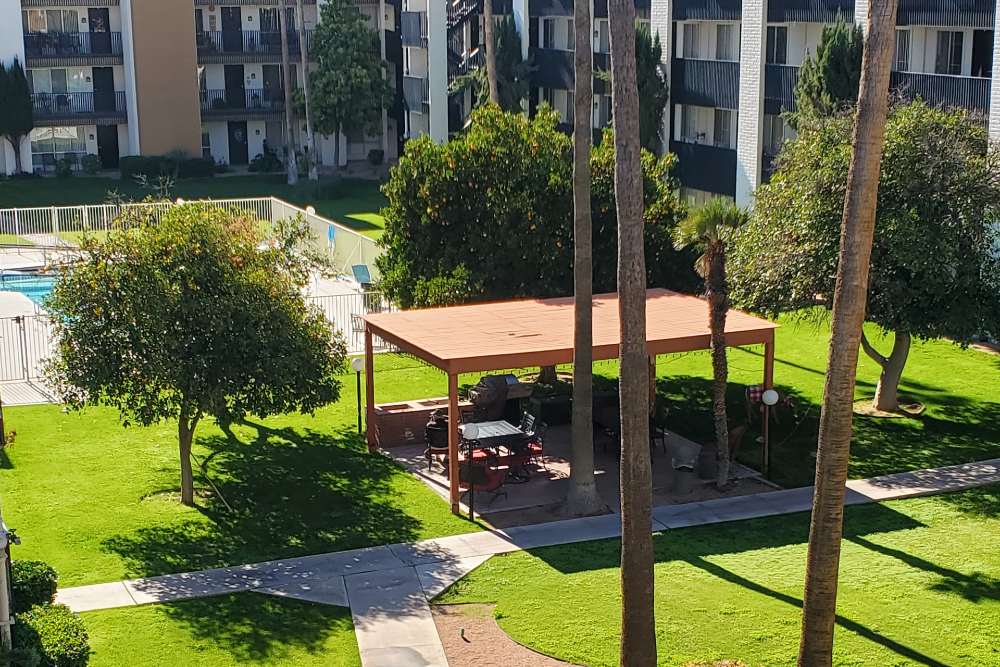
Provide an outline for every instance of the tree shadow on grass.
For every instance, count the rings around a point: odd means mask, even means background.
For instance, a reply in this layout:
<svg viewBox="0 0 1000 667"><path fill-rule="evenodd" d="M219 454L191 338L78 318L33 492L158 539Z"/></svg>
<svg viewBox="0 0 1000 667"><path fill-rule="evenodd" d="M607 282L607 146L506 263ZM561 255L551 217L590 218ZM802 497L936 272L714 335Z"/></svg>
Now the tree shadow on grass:
<svg viewBox="0 0 1000 667"><path fill-rule="evenodd" d="M283 653L285 648L305 649L311 653L321 653L332 634L354 633L350 613L347 609L321 605L248 592L163 604L161 609L170 618L184 625L194 638L212 643L229 653L240 664L267 660L279 664L287 659Z"/></svg>
<svg viewBox="0 0 1000 667"><path fill-rule="evenodd" d="M199 510L208 521L193 520L173 525L143 528L105 540L104 548L122 557L131 577L195 570L414 540L419 524L400 507L392 481L404 472L388 458L369 454L358 435L346 429L331 434L299 429L271 429L254 423L257 436L245 441L233 434L200 438L199 445L208 452L207 474L226 502L213 492L199 499Z"/></svg>

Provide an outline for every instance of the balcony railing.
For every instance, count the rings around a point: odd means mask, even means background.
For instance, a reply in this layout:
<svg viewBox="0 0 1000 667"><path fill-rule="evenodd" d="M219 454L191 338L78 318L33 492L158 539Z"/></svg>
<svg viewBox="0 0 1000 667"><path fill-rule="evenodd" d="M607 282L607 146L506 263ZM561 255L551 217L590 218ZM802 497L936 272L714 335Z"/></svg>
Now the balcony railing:
<svg viewBox="0 0 1000 667"><path fill-rule="evenodd" d="M573 52L555 49L535 48L532 53L536 69L533 76L533 80L536 86L547 88L573 90L575 80L573 58Z"/></svg>
<svg viewBox="0 0 1000 667"><path fill-rule="evenodd" d="M238 54L259 54L281 56L281 33L277 31L242 31L204 31L195 33L199 56ZM287 38L289 53L293 55L299 55L300 40L298 31L288 31ZM313 31L305 31L306 48L308 49L312 42Z"/></svg>
<svg viewBox="0 0 1000 667"><path fill-rule="evenodd" d="M249 112L280 112L284 110L284 98L283 91L272 92L261 89L224 89L220 90L200 90L200 105L202 111L207 112L229 113L234 111Z"/></svg>
<svg viewBox="0 0 1000 667"><path fill-rule="evenodd" d="M109 92L78 92L56 93L36 93L32 95L33 107L35 117L40 119L51 118L61 118L79 115L110 116L124 115L126 108L126 102L125 93L121 91Z"/></svg>
<svg viewBox="0 0 1000 667"><path fill-rule="evenodd" d="M739 103L739 63L727 61L689 59L674 59L672 66L672 98L677 103L690 105L736 109Z"/></svg>
<svg viewBox="0 0 1000 667"><path fill-rule="evenodd" d="M422 111L422 107L429 102L429 82L427 78L403 76L403 87L404 99L410 111Z"/></svg>
<svg viewBox="0 0 1000 667"><path fill-rule="evenodd" d="M794 111L796 107L794 92L798 78L799 68L794 66L769 64L765 66L765 110L769 113L777 114L783 111Z"/></svg>
<svg viewBox="0 0 1000 667"><path fill-rule="evenodd" d="M990 105L990 79L984 78L916 73L904 72L891 72L891 89L898 92L906 99L921 98L929 104L956 107L978 112L988 112Z"/></svg>
<svg viewBox="0 0 1000 667"><path fill-rule="evenodd" d="M25 51L26 57L45 58L91 56L110 56L122 54L121 32L51 32L49 33L28 33L24 35Z"/></svg>
<svg viewBox="0 0 1000 667"><path fill-rule="evenodd" d="M413 47L426 47L428 35L426 12L402 11L400 25L402 41L402 45Z"/></svg>
<svg viewBox="0 0 1000 667"><path fill-rule="evenodd" d="M736 183L736 150L708 145L671 141L670 150L678 156L678 164L675 174L683 185L690 188L731 196L735 195Z"/></svg>

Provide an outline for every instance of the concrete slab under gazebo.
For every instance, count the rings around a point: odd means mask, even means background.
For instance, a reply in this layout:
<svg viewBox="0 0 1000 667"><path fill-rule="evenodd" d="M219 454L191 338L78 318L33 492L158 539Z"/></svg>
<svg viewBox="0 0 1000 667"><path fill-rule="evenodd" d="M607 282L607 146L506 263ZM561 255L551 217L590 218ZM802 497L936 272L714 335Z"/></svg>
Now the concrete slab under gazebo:
<svg viewBox="0 0 1000 667"><path fill-rule="evenodd" d="M571 363L573 358L573 298L526 299L369 314L365 316L366 425L368 446L376 448L373 340L375 336L445 372L448 378L449 456L450 501L453 513L460 512L459 459L459 415L458 379L460 374ZM657 355L710 349L707 303L699 298L662 289L649 289L646 296L647 350L652 359ZM775 323L735 310L728 311L726 337L728 346L764 345L763 386L771 388L773 381ZM593 361L618 359L620 341L617 293L596 295L593 300ZM768 418L765 413L763 428L766 443Z"/></svg>

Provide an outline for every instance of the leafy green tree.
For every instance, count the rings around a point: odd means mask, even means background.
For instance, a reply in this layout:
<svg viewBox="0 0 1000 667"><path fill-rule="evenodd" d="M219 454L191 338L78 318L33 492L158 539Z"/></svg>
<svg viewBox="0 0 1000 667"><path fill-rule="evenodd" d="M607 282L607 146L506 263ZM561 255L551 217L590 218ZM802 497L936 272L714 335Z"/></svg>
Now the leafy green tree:
<svg viewBox="0 0 1000 667"><path fill-rule="evenodd" d="M334 138L335 168L339 167L340 135L359 131L372 132L381 127L381 114L391 103L396 93L386 75L386 64L379 55L379 36L352 0L328 0L321 5L321 17L314 34L310 50L317 67L310 73L311 108L316 131Z"/></svg>
<svg viewBox="0 0 1000 667"><path fill-rule="evenodd" d="M648 27L641 25L636 29L636 67L639 101L639 119L640 141L643 148L657 155L664 153L662 132L663 128L663 117L669 98L669 87L662 59L662 48L658 34L652 35Z"/></svg>
<svg viewBox="0 0 1000 667"><path fill-rule="evenodd" d="M986 129L964 112L934 109L919 101L892 109L887 125L878 192L877 223L875 227L866 310L866 319L895 336L891 354L881 356L867 339L862 347L882 368L874 407L889 411L898 409L898 387L912 338L948 338L961 342L981 333L1000 335L1000 257L992 249L997 240L994 224L1000 214L1000 152L989 146ZM733 300L742 306L767 313L796 311L818 304L832 306L847 177L851 156L852 117L813 118L800 126L798 138L786 144L772 181L758 190L751 221L736 233L729 258Z"/></svg>
<svg viewBox="0 0 1000 667"><path fill-rule="evenodd" d="M474 110L470 130L441 146L424 137L412 140L383 189L387 197L386 231L380 242L387 251L376 261L382 276L381 287L403 307L441 305L475 299L572 294L573 220L571 139L557 130L558 114L544 105L532 120L491 105ZM650 284L690 290L697 284L689 255L680 255L672 248L671 231L682 211L669 174L676 160L672 155L661 158L642 152L645 207L645 234ZM616 283L617 222L614 194L614 138L609 132L591 156L595 291L614 291Z"/></svg>
<svg viewBox="0 0 1000 667"><path fill-rule="evenodd" d="M839 15L835 24L824 27L815 57L807 55L800 69L794 93L797 108L793 118L798 115L812 115L829 116L846 107L853 106L857 100L860 81L862 56L864 47L864 33L859 25L846 23Z"/></svg>
<svg viewBox="0 0 1000 667"><path fill-rule="evenodd" d="M729 305L728 281L726 271L726 245L734 230L745 222L747 215L729 199L713 198L687 216L674 231L675 244L678 248L695 247L702 251L696 262L697 271L705 280L705 293L708 303L713 371L713 412L718 462L717 485L720 489L728 486L730 463L726 395L728 376L725 328Z"/></svg>
<svg viewBox="0 0 1000 667"><path fill-rule="evenodd" d="M100 403L119 409L123 423L147 425L163 420L177 420L181 471L181 501L193 505L193 479L190 456L195 428L206 415L228 424L250 414L264 416L298 410L308 412L340 398L339 374L346 356L345 343L333 333L323 316L305 303L300 291L308 279L307 262L297 250L308 233L303 222L278 226L275 243L262 249L258 222L199 205L189 204L171 208L157 223L147 219L130 221L104 239L88 238L81 243L81 259L67 268L46 305L55 322L59 350L47 372L62 399L73 409Z"/></svg>
<svg viewBox="0 0 1000 667"><path fill-rule="evenodd" d="M0 62L0 136L4 137L12 146L15 158L15 172L20 174L23 170L21 156L21 145L34 126L33 111L30 88L21 63L15 58L10 66L5 66Z"/></svg>
<svg viewBox="0 0 1000 667"><path fill-rule="evenodd" d="M505 112L520 112L531 87L531 76L535 69L531 60L522 59L521 41L513 17L507 16L497 22L495 32L495 44L498 104ZM471 88L476 96L475 106L485 106L491 102L488 78L488 67L483 66L453 80L450 89L454 92Z"/></svg>

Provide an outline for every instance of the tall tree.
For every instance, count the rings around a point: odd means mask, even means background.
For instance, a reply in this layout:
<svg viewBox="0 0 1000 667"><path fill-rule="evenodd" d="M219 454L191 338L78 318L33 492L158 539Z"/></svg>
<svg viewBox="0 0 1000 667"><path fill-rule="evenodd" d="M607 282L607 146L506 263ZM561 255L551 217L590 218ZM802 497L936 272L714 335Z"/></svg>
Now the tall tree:
<svg viewBox="0 0 1000 667"><path fill-rule="evenodd" d="M845 197L836 285L833 300L831 342L820 419L815 485L807 556L802 623L798 664L804 667L829 667L832 659L845 495L853 424L853 401L860 341L865 313L869 266L874 231L880 168L888 106L888 90L894 43L897 9L897 0L872 0L868 6L867 27L859 95L853 138L853 152Z"/></svg>
<svg viewBox="0 0 1000 667"><path fill-rule="evenodd" d="M164 420L177 420L181 476L181 502L192 506L194 499L191 451L196 427L205 416L229 423L250 414L264 416L298 410L308 412L338 399L346 349L323 316L304 301L301 291L310 274L301 249L309 231L303 222L278 226L274 243L263 249L259 222L193 203L170 208L158 221L148 218L126 221L104 239L89 237L81 243L81 259L65 269L46 306L55 323L58 352L47 373L65 403L75 410L96 403L118 408L123 423L147 425Z"/></svg>
<svg viewBox="0 0 1000 667"><path fill-rule="evenodd" d="M593 55L590 40L581 39L576 42L574 54L575 85L574 92L573 173L573 235L574 325L573 391L571 438L573 449L567 503L569 514L588 515L597 512L602 505L595 484L593 452L593 249L592 236L590 150L593 141L592 118ZM590 35L591 28L590 4L576 1L574 9L575 34Z"/></svg>
<svg viewBox="0 0 1000 667"><path fill-rule="evenodd" d="M492 0L481 0L483 4L483 15L484 29L483 34L485 45L485 53L487 80L490 101L495 104L501 104L498 81L495 29L496 25L494 16Z"/></svg>
<svg viewBox="0 0 1000 667"><path fill-rule="evenodd" d="M0 133L12 146L15 158L15 172L20 174L23 170L21 156L22 144L34 126L33 111L30 88L21 63L15 58L9 68L0 63Z"/></svg>
<svg viewBox="0 0 1000 667"><path fill-rule="evenodd" d="M709 201L691 213L675 230L674 238L678 247L697 246L702 252L697 261L697 271L705 280L705 293L708 304L713 372L713 415L716 440L718 468L717 473L717 487L721 489L728 486L730 463L726 395L728 375L725 328L729 304L729 295L726 271L726 247L731 231L741 225L746 219L746 213L729 200L717 198Z"/></svg>
<svg viewBox="0 0 1000 667"><path fill-rule="evenodd" d="M360 131L371 132L380 128L383 109L387 108L395 95L393 86L384 75L385 62L380 58L379 37L377 31L369 26L366 18L352 0L328 0L322 4L321 19L314 33L311 54L317 66L310 74L312 87L315 130L334 139L334 168L339 170L340 144L341 135Z"/></svg>
<svg viewBox="0 0 1000 667"><path fill-rule="evenodd" d="M652 489L649 438L649 357L646 344L646 276L643 231L643 187L640 157L639 106L636 67L635 6L633 0L609 0L612 85L612 110L615 133L615 189L618 224L618 282L620 333L620 398L621 466L620 479L622 542L621 558L622 622L620 662L623 667L652 667L657 662L653 599L653 554L651 530Z"/></svg>
<svg viewBox="0 0 1000 667"><path fill-rule="evenodd" d="M653 35L647 26L640 26L636 32L636 65L639 96L639 114L640 141L643 148L657 155L665 153L662 134L664 112L669 101L669 87L662 57L662 49L659 34Z"/></svg>
<svg viewBox="0 0 1000 667"><path fill-rule="evenodd" d="M993 251L993 221L1000 218L1000 150L991 146L982 120L963 111L932 108L919 100L890 109L880 173L877 212L865 312L866 320L892 336L892 351L884 354L862 333L862 348L882 368L873 405L882 412L899 410L899 384L905 368L910 340L944 337L961 343L983 333L1000 332L1000 258ZM801 118L797 137L785 145L771 181L757 190L752 220L736 234L728 252L734 302L753 310L773 314L788 312L824 314L814 307L820 294L828 309L836 287L834 271L839 249L839 226L851 156L852 118L842 115L827 118Z"/></svg>
<svg viewBox="0 0 1000 667"><path fill-rule="evenodd" d="M846 23L839 15L836 24L824 27L815 57L807 55L800 69L794 93L796 104L796 115L828 116L846 107L853 106L857 100L861 73L862 54L864 46L864 33L859 25Z"/></svg>
<svg viewBox="0 0 1000 667"><path fill-rule="evenodd" d="M289 57L288 34L292 28L288 23L287 0L281 0L278 10L278 27L280 35L282 62L282 77L285 113L286 145L287 158L286 162L287 176L287 183L292 186L298 183L298 171L297 156L294 137L294 112L292 92L291 70Z"/></svg>
<svg viewBox="0 0 1000 667"><path fill-rule="evenodd" d="M309 167L308 178L314 181L318 180L319 154L316 149L316 144L313 126L310 99L309 59L307 33L305 27L305 17L303 5L303 0L297 0L299 47L301 69L303 73L303 91L304 113L306 121L306 135L307 154Z"/></svg>

